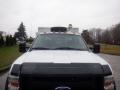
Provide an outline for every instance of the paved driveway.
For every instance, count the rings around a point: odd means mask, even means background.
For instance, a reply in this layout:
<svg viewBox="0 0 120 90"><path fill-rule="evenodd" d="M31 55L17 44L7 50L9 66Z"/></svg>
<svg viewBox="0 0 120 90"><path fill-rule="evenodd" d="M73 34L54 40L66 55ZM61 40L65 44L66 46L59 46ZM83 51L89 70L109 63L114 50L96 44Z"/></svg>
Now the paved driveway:
<svg viewBox="0 0 120 90"><path fill-rule="evenodd" d="M8 72L7 72L0 74L0 90L4 90L5 83Z"/></svg>

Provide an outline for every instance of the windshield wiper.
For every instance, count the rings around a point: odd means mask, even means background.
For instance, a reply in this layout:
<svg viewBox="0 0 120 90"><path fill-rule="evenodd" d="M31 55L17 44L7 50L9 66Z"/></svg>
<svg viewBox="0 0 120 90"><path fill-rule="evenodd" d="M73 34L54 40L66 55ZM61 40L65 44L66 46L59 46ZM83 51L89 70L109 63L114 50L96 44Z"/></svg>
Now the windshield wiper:
<svg viewBox="0 0 120 90"><path fill-rule="evenodd" d="M59 48L54 48L54 50L83 50L85 49L81 49L69 47L57 47Z"/></svg>
<svg viewBox="0 0 120 90"><path fill-rule="evenodd" d="M31 49L35 50L50 50L50 48L42 47L36 47Z"/></svg>

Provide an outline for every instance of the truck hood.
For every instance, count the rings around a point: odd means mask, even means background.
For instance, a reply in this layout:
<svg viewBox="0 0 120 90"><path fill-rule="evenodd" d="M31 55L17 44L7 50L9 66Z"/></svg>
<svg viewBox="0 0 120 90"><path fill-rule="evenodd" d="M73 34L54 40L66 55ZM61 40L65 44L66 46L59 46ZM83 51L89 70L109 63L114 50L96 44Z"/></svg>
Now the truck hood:
<svg viewBox="0 0 120 90"><path fill-rule="evenodd" d="M15 64L20 64L28 62L31 63L66 63L64 64L71 63L100 63L102 65L107 65L108 63L97 55L93 54L92 52L86 51L80 51L74 50L76 51L68 50L32 50L34 51L27 52L18 58L14 63Z"/></svg>

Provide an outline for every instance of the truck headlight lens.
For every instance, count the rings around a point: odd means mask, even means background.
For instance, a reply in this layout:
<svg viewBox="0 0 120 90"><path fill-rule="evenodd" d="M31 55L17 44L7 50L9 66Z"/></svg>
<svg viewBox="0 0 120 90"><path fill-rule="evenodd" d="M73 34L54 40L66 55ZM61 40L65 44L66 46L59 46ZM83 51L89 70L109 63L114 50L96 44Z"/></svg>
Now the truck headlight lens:
<svg viewBox="0 0 120 90"><path fill-rule="evenodd" d="M9 75L8 80L8 90L19 90L19 78L20 77L16 76Z"/></svg>
<svg viewBox="0 0 120 90"><path fill-rule="evenodd" d="M115 82L113 76L108 76L104 77L104 90L115 90Z"/></svg>

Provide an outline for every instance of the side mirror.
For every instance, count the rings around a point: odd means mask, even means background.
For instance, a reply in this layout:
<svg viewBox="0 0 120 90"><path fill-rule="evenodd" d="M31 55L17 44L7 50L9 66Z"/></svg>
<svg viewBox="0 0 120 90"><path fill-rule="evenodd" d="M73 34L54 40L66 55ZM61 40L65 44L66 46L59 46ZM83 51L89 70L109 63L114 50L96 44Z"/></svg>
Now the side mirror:
<svg viewBox="0 0 120 90"><path fill-rule="evenodd" d="M26 52L26 43L20 43L19 46L19 52L23 52L22 53Z"/></svg>
<svg viewBox="0 0 120 90"><path fill-rule="evenodd" d="M93 50L93 45L88 45L89 48L92 52Z"/></svg>
<svg viewBox="0 0 120 90"><path fill-rule="evenodd" d="M99 43L95 43L93 46L93 52L96 53L100 53L100 44Z"/></svg>

